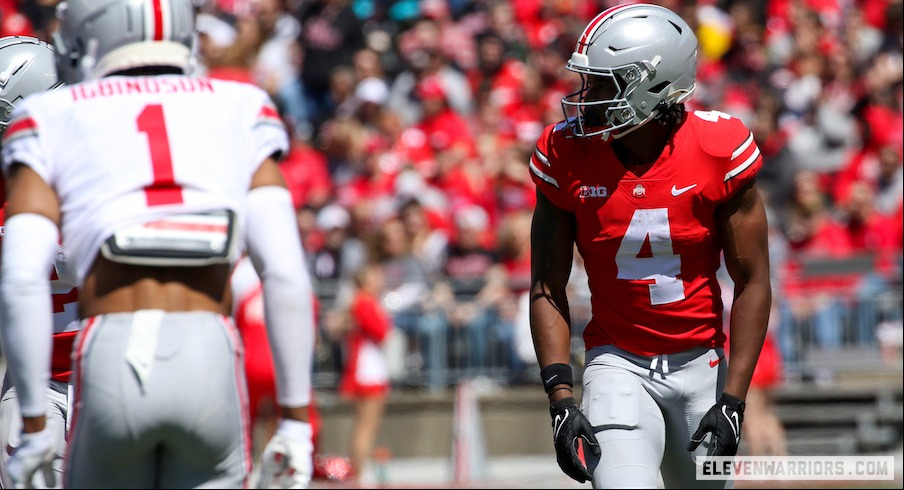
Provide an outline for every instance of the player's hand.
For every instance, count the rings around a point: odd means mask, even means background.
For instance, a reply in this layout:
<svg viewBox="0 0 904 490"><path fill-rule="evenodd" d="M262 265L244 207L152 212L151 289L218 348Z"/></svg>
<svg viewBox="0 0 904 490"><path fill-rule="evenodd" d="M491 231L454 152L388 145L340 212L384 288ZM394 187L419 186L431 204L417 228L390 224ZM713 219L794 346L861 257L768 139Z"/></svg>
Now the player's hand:
<svg viewBox="0 0 904 490"><path fill-rule="evenodd" d="M688 451L694 451L703 440L707 434L712 433L712 441L713 447L710 456L725 456L732 457L736 455L740 441L745 403L741 400L731 395L723 393L717 402L703 417L698 428L691 438L687 447Z"/></svg>
<svg viewBox="0 0 904 490"><path fill-rule="evenodd" d="M550 409L554 434L554 442L558 463L563 472L573 479L582 483L593 478L582 462L577 452L579 439L583 439L585 448L589 448L595 456L600 456L600 449L592 426L589 421L579 410L573 397L568 397L551 404Z"/></svg>
<svg viewBox="0 0 904 490"><path fill-rule="evenodd" d="M311 479L313 471L313 455L312 428L309 423L290 419L282 419L275 434L262 452L260 477L256 488L266 489L274 485L278 488L300 489L307 488Z"/></svg>
<svg viewBox="0 0 904 490"><path fill-rule="evenodd" d="M50 429L46 428L42 431L30 433L21 433L19 445L14 451L7 463L7 473L14 488L34 488L32 480L35 473L39 470L43 471L44 480L48 487L56 486L56 477L52 464L56 456L55 436Z"/></svg>

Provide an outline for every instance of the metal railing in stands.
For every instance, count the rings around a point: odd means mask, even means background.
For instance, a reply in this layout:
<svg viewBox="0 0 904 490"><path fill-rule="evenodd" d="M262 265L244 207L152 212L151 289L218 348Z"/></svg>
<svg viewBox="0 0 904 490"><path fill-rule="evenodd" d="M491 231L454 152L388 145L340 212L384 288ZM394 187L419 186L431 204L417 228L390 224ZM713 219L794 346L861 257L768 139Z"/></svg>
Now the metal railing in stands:
<svg viewBox="0 0 904 490"><path fill-rule="evenodd" d="M897 285L862 300L842 292L813 301L813 296L803 295L807 300L788 300L776 297L779 317L772 330L782 357L784 369L789 379L819 377L828 372L863 371L901 368L902 306L902 287ZM518 341L514 326L505 327L495 324L488 327L496 337L486 339L485 355L478 358L473 357L473 338L465 328L447 328L441 366L431 371L429 347L397 331L384 348L389 362L393 385L397 386L439 389L449 387L466 378L483 378L499 384L537 383L536 361L520 359L514 344ZM346 354L343 341L320 334L315 357L314 385L321 390L337 388ZM336 284L319 282L314 286L322 304L321 313L334 307ZM578 377L584 360L580 329L576 329L572 344L573 362ZM519 341L524 343L523 330Z"/></svg>

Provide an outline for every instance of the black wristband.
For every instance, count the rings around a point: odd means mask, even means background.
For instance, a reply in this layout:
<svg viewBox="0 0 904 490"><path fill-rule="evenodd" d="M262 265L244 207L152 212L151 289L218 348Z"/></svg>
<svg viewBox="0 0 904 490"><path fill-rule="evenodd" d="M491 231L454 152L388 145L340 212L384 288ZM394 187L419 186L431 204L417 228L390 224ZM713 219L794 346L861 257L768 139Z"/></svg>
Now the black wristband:
<svg viewBox="0 0 904 490"><path fill-rule="evenodd" d="M572 369L570 365L562 363L555 363L543 367L540 372L541 380L543 383L544 389L548 394L555 385L565 384L573 388L573 380Z"/></svg>
<svg viewBox="0 0 904 490"><path fill-rule="evenodd" d="M732 395L724 393L720 397L719 402L738 412L742 417L747 404L742 400Z"/></svg>

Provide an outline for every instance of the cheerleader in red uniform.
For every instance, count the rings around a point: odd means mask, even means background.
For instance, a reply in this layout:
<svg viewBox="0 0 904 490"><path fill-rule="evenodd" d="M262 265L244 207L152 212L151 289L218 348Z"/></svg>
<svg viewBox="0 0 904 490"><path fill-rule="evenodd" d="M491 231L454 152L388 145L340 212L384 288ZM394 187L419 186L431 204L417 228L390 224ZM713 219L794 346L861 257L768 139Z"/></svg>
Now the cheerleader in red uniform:
<svg viewBox="0 0 904 490"><path fill-rule="evenodd" d="M347 357L340 384L340 394L353 402L356 409L356 417L349 444L352 466L352 480L359 481L366 466L371 460L377 435L382 421L384 409L390 386L388 363L381 346L392 328L391 320L379 300L383 284L383 275L378 265L370 264L361 269L355 276L356 291L349 307L350 327L346 340Z"/></svg>

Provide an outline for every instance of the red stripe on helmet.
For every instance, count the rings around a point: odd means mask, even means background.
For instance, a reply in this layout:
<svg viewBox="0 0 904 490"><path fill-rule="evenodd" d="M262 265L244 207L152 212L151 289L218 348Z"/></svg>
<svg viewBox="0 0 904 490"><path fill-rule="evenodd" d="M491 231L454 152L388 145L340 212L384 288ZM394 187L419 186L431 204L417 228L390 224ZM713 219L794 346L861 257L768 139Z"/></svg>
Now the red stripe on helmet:
<svg viewBox="0 0 904 490"><path fill-rule="evenodd" d="M602 23L606 19L610 17L620 10L633 6L633 4L629 4L612 7L597 15L588 25L583 32L578 43L577 53L585 54L590 40L597 29Z"/></svg>
<svg viewBox="0 0 904 490"><path fill-rule="evenodd" d="M164 36L163 31L163 17L162 0L153 0L154 22L154 32L152 37L154 41L162 41Z"/></svg>

